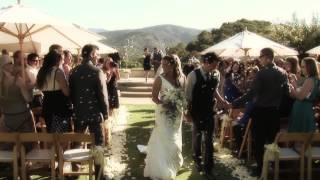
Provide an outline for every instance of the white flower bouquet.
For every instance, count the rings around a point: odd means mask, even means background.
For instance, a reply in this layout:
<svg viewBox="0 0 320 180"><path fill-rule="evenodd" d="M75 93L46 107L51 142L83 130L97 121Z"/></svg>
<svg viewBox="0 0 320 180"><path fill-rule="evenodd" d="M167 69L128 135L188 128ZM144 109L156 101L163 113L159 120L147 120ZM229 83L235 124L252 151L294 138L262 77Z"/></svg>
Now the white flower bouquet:
<svg viewBox="0 0 320 180"><path fill-rule="evenodd" d="M167 114L167 115L172 123L176 120L178 115L179 115L185 110L187 106L187 102L185 94L182 88L178 88L174 89L168 89L164 92L163 93L162 99L163 103L162 105L164 109L163 113Z"/></svg>

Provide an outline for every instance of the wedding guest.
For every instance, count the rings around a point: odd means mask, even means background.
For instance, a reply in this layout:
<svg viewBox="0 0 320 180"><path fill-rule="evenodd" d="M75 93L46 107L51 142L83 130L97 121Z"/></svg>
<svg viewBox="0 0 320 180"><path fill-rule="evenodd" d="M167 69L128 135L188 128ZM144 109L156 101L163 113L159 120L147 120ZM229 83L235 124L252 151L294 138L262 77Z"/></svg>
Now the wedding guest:
<svg viewBox="0 0 320 180"><path fill-rule="evenodd" d="M219 72L217 71L218 65L221 60L215 53L206 53L202 58L202 64L200 68L194 70L188 75L187 79L186 90L186 94L188 102L188 111L187 116L191 117L193 125L192 134L193 157L197 170L200 172L204 171L206 175L209 179L213 179L212 171L213 165L213 143L214 117L215 112L214 110L215 102L215 98L225 106L229 105L220 95L217 89L219 82ZM204 148L206 149L201 149L201 141L202 133L204 136ZM202 153L204 150L204 157L201 159ZM204 158L204 166L202 167L202 161Z"/></svg>
<svg viewBox="0 0 320 180"><path fill-rule="evenodd" d="M161 51L162 50L160 50L156 47L155 47L153 52L151 58L152 61L151 61L154 67L154 73L156 74L161 63L161 62L163 55Z"/></svg>
<svg viewBox="0 0 320 180"><path fill-rule="evenodd" d="M93 64L93 62L96 62L98 58L98 47L91 44L86 44L82 49L82 55L83 59L81 64L76 67L71 71L70 78L70 89L71 99L74 106L75 119L74 120L74 126L75 132L80 133L85 133L86 129L88 128L90 132L94 134L95 138L95 146L104 146L104 138L103 131L104 121L108 119L108 96L106 84L106 78L102 71ZM97 180L100 169L101 165L95 165L95 174Z"/></svg>
<svg viewBox="0 0 320 180"><path fill-rule="evenodd" d="M284 93L289 93L288 81L286 73L283 69L276 66L274 62L274 51L270 48L265 48L260 51L259 61L263 67L257 74L255 78L249 91L244 95L238 99L233 102L233 107L237 107L242 106L248 101L252 101L254 105L252 112L252 125L253 138L254 142L253 147L255 150L255 156L257 164L257 169L253 171L252 175L259 176L261 175L263 159L264 149L264 145L274 142L274 139L279 130L280 126L280 115L279 108L281 101L281 99Z"/></svg>
<svg viewBox="0 0 320 180"><path fill-rule="evenodd" d="M224 96L227 101L231 102L242 95L243 91L244 81L245 78L243 74L244 69L240 68L240 64L239 61L233 61L230 71L227 73L226 73L224 81Z"/></svg>
<svg viewBox="0 0 320 180"><path fill-rule="evenodd" d="M313 105L316 100L319 96L319 74L316 61L314 58L303 58L301 65L302 73L305 75L306 79L302 86L303 87L297 87L291 86L291 94L295 99L291 113L289 125L288 130L290 132L315 132L316 128L316 123L314 114Z"/></svg>
<svg viewBox="0 0 320 180"><path fill-rule="evenodd" d="M40 69L37 78L37 87L42 91L44 95L43 99L42 114L45 120L47 131L51 133L62 133L71 131L71 109L71 104L68 97L70 93L67 81L64 72L59 68L63 62L63 58L62 54L57 51L53 50L45 55L43 65Z"/></svg>
<svg viewBox="0 0 320 180"><path fill-rule="evenodd" d="M29 103L32 99L32 90L30 85L30 81L26 77L25 80L22 76L21 68L19 66L16 70L11 58L7 55L2 55L0 58L0 107L3 117L4 124L7 131L12 132L35 132L34 122L31 111L29 107Z"/></svg>
<svg viewBox="0 0 320 180"><path fill-rule="evenodd" d="M144 51L144 58L143 62L144 74L146 82L146 84L148 80L148 76L150 69L151 71L151 55L148 50L148 48L145 48Z"/></svg>
<svg viewBox="0 0 320 180"><path fill-rule="evenodd" d="M71 65L72 67L72 57L73 59L71 52L67 50L64 50L63 52L64 58L62 66L64 74L65 74L67 80L68 79L69 79L70 72L72 68Z"/></svg>

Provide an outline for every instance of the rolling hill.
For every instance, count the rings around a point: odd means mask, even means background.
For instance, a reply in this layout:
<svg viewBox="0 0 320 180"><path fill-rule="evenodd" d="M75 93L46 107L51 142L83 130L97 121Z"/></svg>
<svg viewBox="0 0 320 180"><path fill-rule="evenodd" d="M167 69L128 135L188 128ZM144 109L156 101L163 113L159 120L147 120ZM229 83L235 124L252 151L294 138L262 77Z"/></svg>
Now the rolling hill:
<svg viewBox="0 0 320 180"><path fill-rule="evenodd" d="M181 42L187 44L192 40L196 38L196 36L202 31L195 29L189 28L173 25L159 25L155 26L138 29L126 30L108 31L104 31L100 29L90 29L106 37L106 40L101 41L119 50L120 54L125 55L126 51L129 57L138 57L142 55L145 47L152 49L153 47L157 47L163 50L168 47L174 46Z"/></svg>

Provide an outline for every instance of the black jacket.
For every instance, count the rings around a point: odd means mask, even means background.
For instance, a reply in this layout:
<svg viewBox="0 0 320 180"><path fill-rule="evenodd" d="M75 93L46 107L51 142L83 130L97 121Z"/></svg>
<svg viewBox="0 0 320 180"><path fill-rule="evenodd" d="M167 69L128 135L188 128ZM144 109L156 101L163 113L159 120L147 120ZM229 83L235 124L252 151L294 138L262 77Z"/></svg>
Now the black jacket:
<svg viewBox="0 0 320 180"><path fill-rule="evenodd" d="M83 60L82 64L79 65L71 71L70 80L69 78L71 99L73 104L76 119L84 120L91 119L95 119L102 115L104 116L104 120L108 118L108 95L106 85L106 78L102 71L93 65L93 63L89 60Z"/></svg>

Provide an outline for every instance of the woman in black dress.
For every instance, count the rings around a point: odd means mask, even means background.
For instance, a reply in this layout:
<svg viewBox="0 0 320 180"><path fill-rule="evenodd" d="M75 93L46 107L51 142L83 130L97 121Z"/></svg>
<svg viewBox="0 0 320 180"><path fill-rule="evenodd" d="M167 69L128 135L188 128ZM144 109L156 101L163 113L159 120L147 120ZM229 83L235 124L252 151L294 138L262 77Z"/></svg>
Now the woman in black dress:
<svg viewBox="0 0 320 180"><path fill-rule="evenodd" d="M120 78L118 66L118 64L113 61L112 58L108 57L107 56L105 63L104 61L103 70L106 75L107 79L108 101L109 99L109 114L111 117L113 113L113 109L115 109L119 108L119 104L118 89L117 82Z"/></svg>
<svg viewBox="0 0 320 180"><path fill-rule="evenodd" d="M148 48L144 48L144 59L143 63L144 73L146 81L147 83L149 71L151 70L151 55L148 50Z"/></svg>

